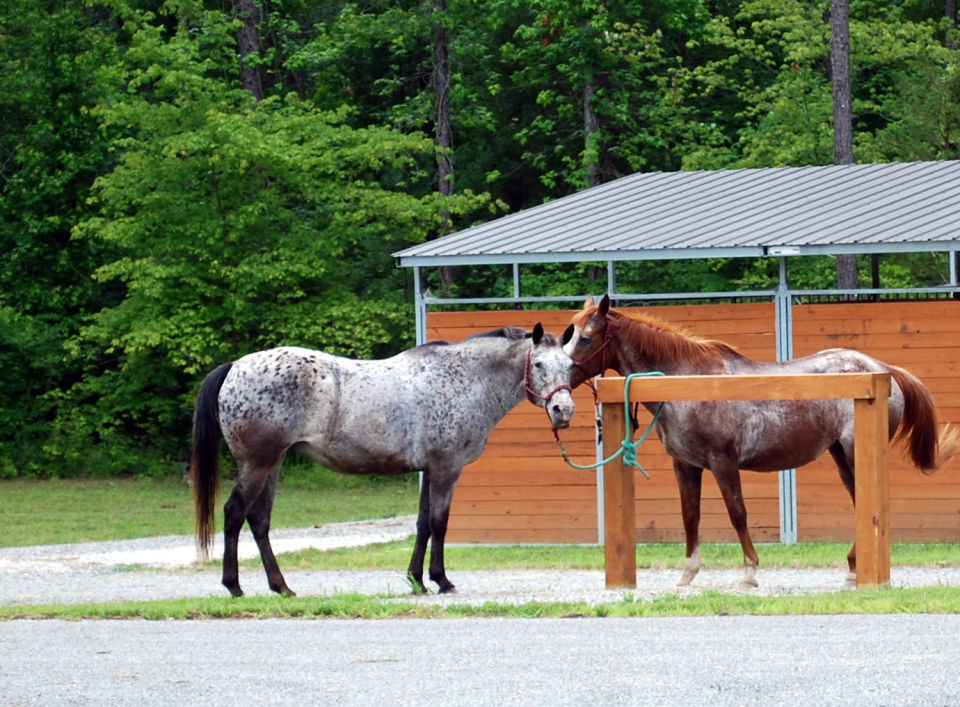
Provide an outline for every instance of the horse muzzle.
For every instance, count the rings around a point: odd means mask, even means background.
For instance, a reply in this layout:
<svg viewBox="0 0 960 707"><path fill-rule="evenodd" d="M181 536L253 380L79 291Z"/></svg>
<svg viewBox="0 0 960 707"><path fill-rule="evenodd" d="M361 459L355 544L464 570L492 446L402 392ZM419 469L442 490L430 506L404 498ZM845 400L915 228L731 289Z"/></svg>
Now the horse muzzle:
<svg viewBox="0 0 960 707"><path fill-rule="evenodd" d="M554 429L567 429L570 425L575 411L575 407L571 395L569 391L557 391L544 405Z"/></svg>

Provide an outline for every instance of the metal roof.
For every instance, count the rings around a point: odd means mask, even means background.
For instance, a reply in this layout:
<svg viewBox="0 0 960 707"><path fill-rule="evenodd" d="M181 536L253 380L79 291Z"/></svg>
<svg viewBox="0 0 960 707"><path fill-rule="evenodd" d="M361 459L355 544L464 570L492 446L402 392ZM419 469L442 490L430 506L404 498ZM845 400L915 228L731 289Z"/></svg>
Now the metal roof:
<svg viewBox="0 0 960 707"><path fill-rule="evenodd" d="M960 161L923 162L645 173L638 173L491 221L393 254L400 267L513 263L666 259L728 256L735 257L960 250Z"/></svg>

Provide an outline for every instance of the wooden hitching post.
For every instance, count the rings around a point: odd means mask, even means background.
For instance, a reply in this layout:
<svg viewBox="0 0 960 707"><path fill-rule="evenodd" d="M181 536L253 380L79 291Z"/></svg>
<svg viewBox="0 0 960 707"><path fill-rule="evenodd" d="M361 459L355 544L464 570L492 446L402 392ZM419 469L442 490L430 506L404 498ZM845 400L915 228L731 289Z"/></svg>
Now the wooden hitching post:
<svg viewBox="0 0 960 707"><path fill-rule="evenodd" d="M604 524L606 588L636 588L635 482L633 467L624 465L622 454L603 466ZM605 403L602 408L603 458L607 459L620 449L625 424L623 403Z"/></svg>
<svg viewBox="0 0 960 707"><path fill-rule="evenodd" d="M888 375L875 375L872 380L873 398L854 399L855 460L856 568L857 587L884 585L889 584L890 574L889 495L889 483L887 458L889 438L888 400L890 393L890 380Z"/></svg>

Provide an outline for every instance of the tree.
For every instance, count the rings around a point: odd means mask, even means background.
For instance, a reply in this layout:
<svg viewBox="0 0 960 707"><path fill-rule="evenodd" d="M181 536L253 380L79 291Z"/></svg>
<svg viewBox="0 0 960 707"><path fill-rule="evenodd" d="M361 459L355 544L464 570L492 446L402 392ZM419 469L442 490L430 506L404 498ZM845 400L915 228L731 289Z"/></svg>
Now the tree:
<svg viewBox="0 0 960 707"><path fill-rule="evenodd" d="M71 227L92 213L86 201L90 183L111 162L107 143L89 109L115 89L110 70L117 57L109 13L89 7L81 0L40 3L30 0L11 0L0 5L0 65L4 78L0 86L0 245L0 366L0 476L17 473L34 474L44 470L41 448L47 438L50 421L57 413L56 399L49 393L76 382L83 373L74 362L63 360L62 343L76 333L91 311L115 295L113 288L99 286L88 275L111 254L109 245L72 241Z"/></svg>
<svg viewBox="0 0 960 707"><path fill-rule="evenodd" d="M99 311L72 344L73 355L88 367L87 376L65 394L77 413L57 421L63 450L77 447L75 440L93 437L127 448L149 439L165 441L170 455L180 446L189 427L193 385L214 365L252 350L288 343L355 357L381 356L410 341L412 331L403 276L385 254L423 239L422 234L437 227L438 204L434 196L417 197L405 192L426 174L421 163L432 155L431 141L385 128L355 129L344 125L342 114L318 110L294 95L257 100L237 81L233 84L205 67L225 65L235 46L229 23L217 12L194 13L172 34L141 16L126 63L131 92L97 110L105 130L115 134L119 164L94 185L98 215L79 224L74 235L85 242L109 244L122 255L94 271L98 281L123 289L123 299Z"/></svg>
<svg viewBox="0 0 960 707"><path fill-rule="evenodd" d="M240 56L240 72L242 85L258 100L262 100L264 96L264 90L261 76L257 63L262 50L259 27L261 19L261 12L255 0L234 0L236 13L241 23L237 33L237 44Z"/></svg>
<svg viewBox="0 0 960 707"><path fill-rule="evenodd" d="M834 142L834 163L839 165L854 164L850 60L849 0L831 0L830 19L831 23L830 42L830 77L832 86ZM841 289L854 289L857 285L857 256L852 254L837 255L837 286Z"/></svg>
<svg viewBox="0 0 960 707"><path fill-rule="evenodd" d="M441 199L448 199L454 192L453 143L452 139L450 98L451 90L451 72L447 29L448 17L446 0L436 0L435 11L434 52L434 64L432 76L432 85L436 111L435 138L438 178L438 189ZM450 235L452 229L451 213L442 204L441 208L439 237ZM449 292L454 283L452 267L441 267L439 275L443 290Z"/></svg>

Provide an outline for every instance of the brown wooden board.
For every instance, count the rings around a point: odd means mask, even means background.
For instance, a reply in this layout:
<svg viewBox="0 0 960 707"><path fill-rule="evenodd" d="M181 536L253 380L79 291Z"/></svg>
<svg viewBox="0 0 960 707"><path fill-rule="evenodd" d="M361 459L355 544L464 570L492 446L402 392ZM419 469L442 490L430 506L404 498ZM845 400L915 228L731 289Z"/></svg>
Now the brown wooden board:
<svg viewBox="0 0 960 707"><path fill-rule="evenodd" d="M450 524L452 542L597 542L597 472L571 470L560 458L544 411L524 402L498 425L483 456L465 469L455 492ZM838 346L850 347L912 371L929 387L937 405L941 423L960 424L960 301L853 303L793 306L794 352L797 357ZM928 477L911 467L897 444L889 450L890 538L892 542L919 540L960 541L960 462L954 462L942 474ZM753 359L773 361L776 357L774 306L768 303L648 307L637 309L687 327L692 333L728 342ZM797 471L798 527L800 541L831 540L852 542L854 529L853 506L828 455ZM682 527L672 463L654 434L639 449L639 459L652 478L635 475L637 539L642 542L670 542L682 540ZM430 312L427 318L428 338L453 341L503 326L519 326L529 330L539 320L550 333L561 334L574 310L507 310L476 312ZM743 485L751 531L756 542L779 540L778 474L743 472ZM577 411L572 428L559 433L572 460L582 465L596 462L594 411L591 392L583 385L574 392ZM710 473L705 474L701 539L706 542L736 541ZM533 514L525 504L563 500L568 500L579 512L566 514ZM641 409L641 424L646 425L651 416ZM480 507L468 504L496 501L500 504ZM515 522L519 517L528 518L521 529ZM557 521L564 518L574 525L567 527ZM496 495L508 489L511 495Z"/></svg>

